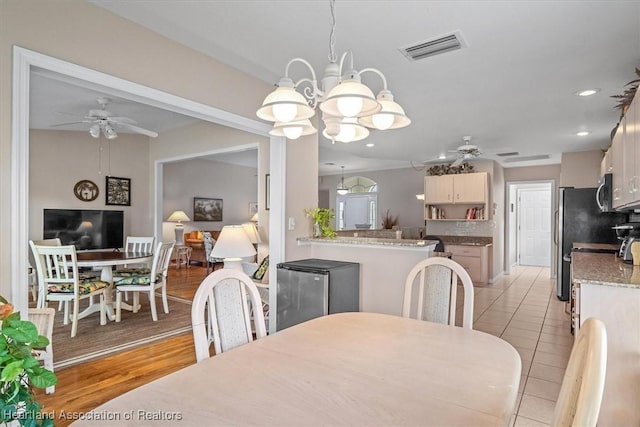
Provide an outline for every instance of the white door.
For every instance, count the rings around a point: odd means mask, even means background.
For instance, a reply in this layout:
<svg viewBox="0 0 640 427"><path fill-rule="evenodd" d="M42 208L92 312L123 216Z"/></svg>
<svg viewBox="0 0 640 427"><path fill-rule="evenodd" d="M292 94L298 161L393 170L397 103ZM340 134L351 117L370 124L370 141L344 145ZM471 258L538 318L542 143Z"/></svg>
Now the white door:
<svg viewBox="0 0 640 427"><path fill-rule="evenodd" d="M519 264L523 265L551 267L551 191L550 186L547 188L525 189L520 189L518 193L518 244Z"/></svg>

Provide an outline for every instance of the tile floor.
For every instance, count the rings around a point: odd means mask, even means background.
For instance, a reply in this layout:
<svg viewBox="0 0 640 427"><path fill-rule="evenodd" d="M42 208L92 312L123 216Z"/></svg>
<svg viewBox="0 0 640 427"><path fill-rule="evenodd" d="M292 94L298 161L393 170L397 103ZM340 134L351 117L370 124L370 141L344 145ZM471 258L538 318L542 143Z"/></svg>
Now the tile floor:
<svg viewBox="0 0 640 427"><path fill-rule="evenodd" d="M512 274L504 276L494 284L483 286L475 286L474 328L498 336L512 344L522 357L522 374L515 413L511 425L515 427L534 426L545 426L550 424L555 404L573 343L573 337L570 332L570 316L565 311L565 303L558 300L555 294L555 279L550 278L550 268L519 266L512 270Z"/></svg>

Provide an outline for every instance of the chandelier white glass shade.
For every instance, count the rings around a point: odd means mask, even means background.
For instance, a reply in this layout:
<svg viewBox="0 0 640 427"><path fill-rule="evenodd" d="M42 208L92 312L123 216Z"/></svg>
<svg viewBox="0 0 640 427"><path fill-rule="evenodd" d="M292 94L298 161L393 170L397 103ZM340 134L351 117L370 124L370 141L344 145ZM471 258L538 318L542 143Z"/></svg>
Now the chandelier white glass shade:
<svg viewBox="0 0 640 427"><path fill-rule="evenodd" d="M366 68L359 72L354 69L352 52L348 51L343 54L338 65L334 50L335 44L335 0L330 0L332 23L331 27L329 63L326 67L319 87L315 71L309 62L301 58L294 58L287 63L284 76L277 85L276 89L266 97L257 113L258 118L275 123L270 135L285 136L290 139L295 139L301 136L318 132L307 120L314 116L317 106L322 112L322 117L325 127L322 134L331 141L352 142L366 138L369 134L367 127L381 130L401 128L411 123L401 106L394 101L384 76L378 69ZM361 82L361 75L367 71L376 73L382 78L383 88L376 97L372 90ZM294 62L304 64L311 73L311 78L303 78L295 82L289 77L289 69ZM343 67L347 55L349 55L349 67L346 71Z"/></svg>

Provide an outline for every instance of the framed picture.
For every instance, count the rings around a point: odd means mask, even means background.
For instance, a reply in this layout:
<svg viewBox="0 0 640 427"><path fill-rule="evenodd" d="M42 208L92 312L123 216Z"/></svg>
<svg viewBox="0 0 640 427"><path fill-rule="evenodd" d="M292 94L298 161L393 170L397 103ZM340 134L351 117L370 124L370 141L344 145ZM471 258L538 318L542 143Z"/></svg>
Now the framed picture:
<svg viewBox="0 0 640 427"><path fill-rule="evenodd" d="M250 202L249 205L249 216L250 218L254 215L258 213L258 203L256 202Z"/></svg>
<svg viewBox="0 0 640 427"><path fill-rule="evenodd" d="M194 202L193 211L194 221L223 221L223 199L208 198L194 197Z"/></svg>
<svg viewBox="0 0 640 427"><path fill-rule="evenodd" d="M131 179L118 177L106 176L106 200L105 204L107 205L130 206L131 200Z"/></svg>
<svg viewBox="0 0 640 427"><path fill-rule="evenodd" d="M265 208L266 210L270 210L270 174L266 174L266 178L265 181L266 185L265 192Z"/></svg>

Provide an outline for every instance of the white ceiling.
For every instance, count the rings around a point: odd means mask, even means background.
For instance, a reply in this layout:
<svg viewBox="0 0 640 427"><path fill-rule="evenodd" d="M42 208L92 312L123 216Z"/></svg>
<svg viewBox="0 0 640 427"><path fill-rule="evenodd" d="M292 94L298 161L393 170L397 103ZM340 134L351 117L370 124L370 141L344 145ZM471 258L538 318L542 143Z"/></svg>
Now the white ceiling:
<svg viewBox="0 0 640 427"><path fill-rule="evenodd" d="M382 1L337 0L336 52L353 51L356 69L375 67L383 72L394 95L413 122L408 128L373 133L366 141L332 145L321 137L320 171L339 173L341 164L348 170L407 166L412 162L432 159L462 144L462 137L469 134L485 153L482 157L498 159L494 153L515 150L522 156L549 154L547 161L503 163L504 167L559 163L560 153L605 148L620 115L611 96L623 92L625 84L636 77L633 69L640 64L640 2L636 1ZM311 63L320 79L329 51L330 11L328 0L285 1L240 0L178 1L139 1L91 0L91 2L270 83L277 83L288 60L299 55ZM415 62L405 59L399 48L459 30L469 47ZM161 132L163 124L172 123L166 117L158 121L142 112L127 111L126 103L114 103L109 107L116 115L133 117L141 126ZM32 107L81 114L93 107L94 93L79 105L52 105L32 99ZM367 73L362 80L376 92L381 89L381 80ZM576 96L574 92L589 88L601 88L598 94L585 98ZM292 78L310 77L304 68L296 64L291 70ZM584 138L574 134L583 129L592 132ZM364 142L376 143L372 148L365 147ZM68 121L63 115L54 122Z"/></svg>

